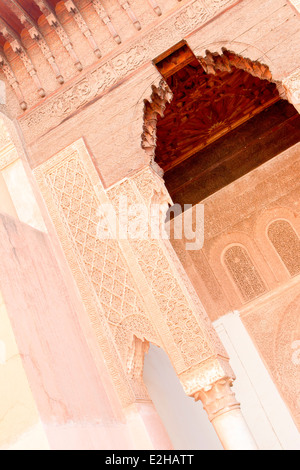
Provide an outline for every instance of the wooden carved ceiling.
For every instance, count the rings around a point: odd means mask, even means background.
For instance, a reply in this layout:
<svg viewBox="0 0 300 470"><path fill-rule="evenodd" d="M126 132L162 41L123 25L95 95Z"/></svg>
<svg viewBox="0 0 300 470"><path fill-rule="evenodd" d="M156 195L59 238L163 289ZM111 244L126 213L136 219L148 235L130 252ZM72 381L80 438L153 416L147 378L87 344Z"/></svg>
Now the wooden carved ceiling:
<svg viewBox="0 0 300 470"><path fill-rule="evenodd" d="M155 156L156 163L165 171L169 170L256 115L281 99L275 84L265 79L261 79L254 75L259 73L252 66L251 74L239 68L237 62L232 61L237 67L225 63L225 56L207 57L205 61L195 57L186 45L175 51L168 57L159 61L156 65L164 77L173 93L173 98L170 104L167 104L163 117L159 116L157 122L157 136ZM269 71L265 66L259 72L269 78ZM209 63L216 62L222 57L222 64L214 68ZM239 56L235 56L236 61Z"/></svg>

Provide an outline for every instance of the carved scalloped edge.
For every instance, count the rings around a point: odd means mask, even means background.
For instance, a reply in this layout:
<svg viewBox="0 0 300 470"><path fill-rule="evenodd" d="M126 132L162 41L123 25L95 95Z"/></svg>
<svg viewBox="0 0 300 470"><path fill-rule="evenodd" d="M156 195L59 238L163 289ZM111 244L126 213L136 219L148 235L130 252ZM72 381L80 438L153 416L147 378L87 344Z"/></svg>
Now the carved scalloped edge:
<svg viewBox="0 0 300 470"><path fill-rule="evenodd" d="M287 99L286 94L281 82L273 79L269 66L258 61L254 61L226 49L227 48L222 48L222 56L218 53L214 53L206 51L206 57L197 57L200 63L206 73L215 74L220 71L232 72L232 67L243 70L253 76L262 80L266 80L272 83L276 84L279 94L283 99Z"/></svg>
<svg viewBox="0 0 300 470"><path fill-rule="evenodd" d="M173 95L165 80L161 80L157 88L154 84L152 87L152 93L149 100L144 100L144 120L142 138L142 147L150 157L151 161L151 165L153 165L158 174L163 175L163 172L158 165L154 163L157 137L156 133L158 117L163 117L167 104L172 101Z"/></svg>

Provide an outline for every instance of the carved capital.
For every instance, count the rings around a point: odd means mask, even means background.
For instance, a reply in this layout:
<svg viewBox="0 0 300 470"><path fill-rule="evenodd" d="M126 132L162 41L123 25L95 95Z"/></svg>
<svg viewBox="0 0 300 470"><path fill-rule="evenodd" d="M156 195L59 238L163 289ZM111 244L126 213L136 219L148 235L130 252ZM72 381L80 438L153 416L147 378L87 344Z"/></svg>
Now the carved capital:
<svg viewBox="0 0 300 470"><path fill-rule="evenodd" d="M233 379L227 377L216 382L209 388L204 389L194 394L195 401L201 400L211 422L212 421L219 416L230 411L240 408L240 404L237 400L235 394L232 389L233 383Z"/></svg>
<svg viewBox="0 0 300 470"><path fill-rule="evenodd" d="M286 91L287 96L289 101L296 107L299 108L300 104L300 69L293 73L293 74L283 81L283 86Z"/></svg>

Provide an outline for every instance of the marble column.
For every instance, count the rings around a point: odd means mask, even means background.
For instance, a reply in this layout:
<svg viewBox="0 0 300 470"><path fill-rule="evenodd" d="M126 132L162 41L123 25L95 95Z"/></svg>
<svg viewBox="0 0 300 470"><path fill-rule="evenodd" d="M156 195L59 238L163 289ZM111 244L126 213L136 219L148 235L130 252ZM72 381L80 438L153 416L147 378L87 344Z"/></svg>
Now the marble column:
<svg viewBox="0 0 300 470"><path fill-rule="evenodd" d="M244 418L239 404L232 389L233 380L229 378L225 378L213 384L210 388L197 392L194 396L196 401L201 400L212 424L225 450L258 450L257 446Z"/></svg>

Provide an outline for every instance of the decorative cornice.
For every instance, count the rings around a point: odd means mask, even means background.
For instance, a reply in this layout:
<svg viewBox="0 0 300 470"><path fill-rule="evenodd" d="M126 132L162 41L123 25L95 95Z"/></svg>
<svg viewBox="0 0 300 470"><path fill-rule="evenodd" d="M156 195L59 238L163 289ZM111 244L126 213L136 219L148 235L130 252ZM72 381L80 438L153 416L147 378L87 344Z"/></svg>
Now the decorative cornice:
<svg viewBox="0 0 300 470"><path fill-rule="evenodd" d="M103 60L70 85L66 85L56 93L47 99L38 106L20 117L20 124L25 135L27 134L32 141L39 136L54 128L76 111L90 101L94 99L122 80L128 75L181 40L187 34L211 19L215 14L236 3L238 0L194 0L179 9L160 23L154 28L150 29L126 46L107 59Z"/></svg>

